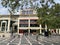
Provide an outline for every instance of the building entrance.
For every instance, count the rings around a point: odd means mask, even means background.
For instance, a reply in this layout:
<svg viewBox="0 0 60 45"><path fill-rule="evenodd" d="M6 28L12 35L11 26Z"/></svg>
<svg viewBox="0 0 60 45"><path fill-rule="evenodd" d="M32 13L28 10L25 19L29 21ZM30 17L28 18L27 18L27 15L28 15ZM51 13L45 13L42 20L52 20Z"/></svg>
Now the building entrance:
<svg viewBox="0 0 60 45"><path fill-rule="evenodd" d="M30 30L30 33L36 33L37 30Z"/></svg>
<svg viewBox="0 0 60 45"><path fill-rule="evenodd" d="M19 33L24 33L22 34L27 33L28 33L28 30L21 29L20 28Z"/></svg>

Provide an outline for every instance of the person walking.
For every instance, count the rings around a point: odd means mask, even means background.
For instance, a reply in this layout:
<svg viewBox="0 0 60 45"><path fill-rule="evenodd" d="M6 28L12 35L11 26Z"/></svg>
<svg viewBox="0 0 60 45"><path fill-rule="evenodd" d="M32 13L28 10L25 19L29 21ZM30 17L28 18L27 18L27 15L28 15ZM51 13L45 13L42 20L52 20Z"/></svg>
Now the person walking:
<svg viewBox="0 0 60 45"><path fill-rule="evenodd" d="M36 39L38 41L39 34L37 34Z"/></svg>

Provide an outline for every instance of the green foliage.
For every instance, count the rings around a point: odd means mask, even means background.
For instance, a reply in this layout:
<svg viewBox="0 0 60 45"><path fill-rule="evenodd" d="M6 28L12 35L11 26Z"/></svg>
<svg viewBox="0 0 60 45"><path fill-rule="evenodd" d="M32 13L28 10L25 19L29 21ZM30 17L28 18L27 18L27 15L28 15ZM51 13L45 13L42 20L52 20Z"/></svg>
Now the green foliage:
<svg viewBox="0 0 60 45"><path fill-rule="evenodd" d="M60 28L60 4L57 3L57 4L54 2L54 0L48 0L48 1L46 1L46 4L44 0L42 0L40 3L41 3L41 5L43 7L37 8L37 15L39 19L38 20L37 22L38 22L38 24L47 24L48 28ZM54 5L51 5L51 4L54 4ZM50 2L50 5L49 5ZM44 3L45 3L45 4ZM51 7L50 6L51 6Z"/></svg>
<svg viewBox="0 0 60 45"><path fill-rule="evenodd" d="M2 6L7 8L7 7L12 11L14 12L20 10L18 9L23 9L24 7L24 6L28 8L28 4L30 7L34 7L33 3L39 0L1 0L2 2L1 1Z"/></svg>
<svg viewBox="0 0 60 45"><path fill-rule="evenodd" d="M7 8L8 6L10 10L14 12L19 10L20 9L31 7L36 9L38 6L39 8L41 3L41 6L43 6L47 7L48 2L50 2L51 3L55 1L52 0L1 0L2 2L1 1L2 6ZM40 1L40 3L39 3L36 1ZM44 4L46 1L46 5ZM25 6L25 7L24 8L24 6Z"/></svg>

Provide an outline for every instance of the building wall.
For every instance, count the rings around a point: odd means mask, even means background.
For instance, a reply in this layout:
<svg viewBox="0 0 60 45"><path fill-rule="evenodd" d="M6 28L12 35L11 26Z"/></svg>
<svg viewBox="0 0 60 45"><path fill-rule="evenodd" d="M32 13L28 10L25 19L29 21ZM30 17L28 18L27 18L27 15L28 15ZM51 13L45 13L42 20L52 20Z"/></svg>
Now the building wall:
<svg viewBox="0 0 60 45"><path fill-rule="evenodd" d="M31 29L33 30L39 30L40 28L39 26L36 26L37 25L37 22L34 22L34 20L38 20L38 17L37 18L36 11L32 9L25 9L25 10L21 11L20 15L13 15L10 17L10 15L2 15L0 16L0 20L8 20L8 30L12 30L10 29L10 25L11 23L9 21L16 21L13 23L13 26L17 25L18 30L17 31L19 33L19 31L20 29L28 30L29 34ZM29 20L27 22L20 22L21 20ZM23 11L27 11L25 14L23 14ZM23 23L23 26L19 24ZM33 11L29 13L29 11ZM26 28L25 26L27 26ZM24 24L27 23L27 24ZM27 12L28 12L28 13ZM33 20L33 21L32 20ZM35 25L36 24L36 25ZM24 25L25 25L25 26Z"/></svg>

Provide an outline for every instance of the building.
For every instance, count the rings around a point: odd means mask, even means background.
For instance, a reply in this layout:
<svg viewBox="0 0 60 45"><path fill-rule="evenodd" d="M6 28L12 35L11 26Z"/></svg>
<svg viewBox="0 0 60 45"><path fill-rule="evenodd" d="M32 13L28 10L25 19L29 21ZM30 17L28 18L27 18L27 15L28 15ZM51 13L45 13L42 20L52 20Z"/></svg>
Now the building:
<svg viewBox="0 0 60 45"><path fill-rule="evenodd" d="M0 15L0 31L3 32L8 33L12 31L13 30L17 30L15 31L19 34L20 33L27 33L25 32L30 33L31 33L35 32L40 29L39 25L37 24L37 20L38 18L36 14L36 13L37 12L32 9L23 9L25 10L21 10L20 15L12 15L10 18L10 15Z"/></svg>
<svg viewBox="0 0 60 45"><path fill-rule="evenodd" d="M0 32L1 32L5 33L1 35L4 35L6 33L7 36L8 34L7 33L14 31L19 34L22 33L30 33L37 32L42 33L42 29L43 30L45 29L43 28L38 24L37 23L38 18L36 14L36 11L32 9L23 9L25 10L21 10L20 15L11 15L11 18L10 15L0 15Z"/></svg>

